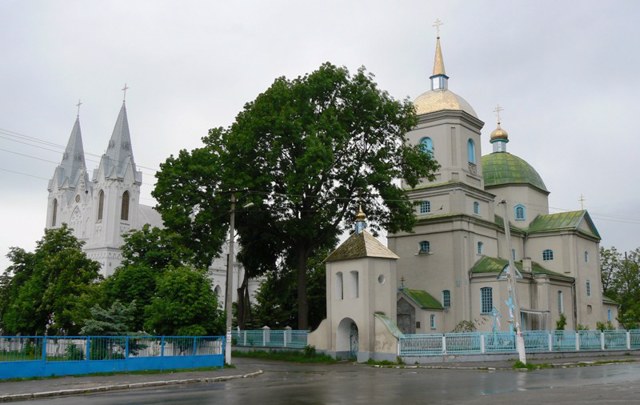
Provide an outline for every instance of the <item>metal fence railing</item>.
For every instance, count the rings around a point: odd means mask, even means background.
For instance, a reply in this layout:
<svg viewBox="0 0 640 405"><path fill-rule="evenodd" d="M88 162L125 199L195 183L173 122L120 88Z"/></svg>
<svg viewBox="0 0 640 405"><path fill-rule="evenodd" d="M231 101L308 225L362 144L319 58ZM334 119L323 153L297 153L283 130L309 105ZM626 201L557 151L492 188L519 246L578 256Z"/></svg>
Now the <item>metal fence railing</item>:
<svg viewBox="0 0 640 405"><path fill-rule="evenodd" d="M469 333L420 334L409 334L401 336L399 340L398 355L404 357L429 356L457 354L516 353L516 337L514 333L506 332L471 332ZM622 350L640 349L640 330L619 330L591 331L587 330L575 331L528 331L522 332L526 351L531 353L556 352L564 352Z"/></svg>
<svg viewBox="0 0 640 405"><path fill-rule="evenodd" d="M232 345L239 347L283 348L304 348L307 344L307 340L308 332L303 330L294 330L290 329L280 330L272 330L267 328L256 330L237 330L232 332Z"/></svg>

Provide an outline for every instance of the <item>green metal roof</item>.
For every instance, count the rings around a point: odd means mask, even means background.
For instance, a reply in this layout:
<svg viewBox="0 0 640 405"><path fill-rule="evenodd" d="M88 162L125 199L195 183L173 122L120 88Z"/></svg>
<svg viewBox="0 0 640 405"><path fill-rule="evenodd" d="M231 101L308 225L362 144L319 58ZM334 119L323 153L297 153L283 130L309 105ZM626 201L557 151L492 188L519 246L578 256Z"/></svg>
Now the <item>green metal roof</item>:
<svg viewBox="0 0 640 405"><path fill-rule="evenodd" d="M486 256L482 256L474 265L471 270L472 273L500 273L508 264L508 260ZM542 274L567 278L571 278L571 277L549 270L545 268L536 262L532 261L532 274ZM517 269L522 273L524 273L522 261L519 261L514 263Z"/></svg>
<svg viewBox="0 0 640 405"><path fill-rule="evenodd" d="M444 309L441 303L427 292L422 290L418 290L403 288L400 290L423 309Z"/></svg>
<svg viewBox="0 0 640 405"><path fill-rule="evenodd" d="M507 152L495 152L482 157L482 169L485 187L492 187L513 184L527 184L547 193L548 191L542 179L535 169L524 160Z"/></svg>
<svg viewBox="0 0 640 405"><path fill-rule="evenodd" d="M539 215L533 220L529 226L528 233L531 234L554 231L572 230L577 231L596 238L601 239L596 227L586 210L574 211L543 215Z"/></svg>
<svg viewBox="0 0 640 405"><path fill-rule="evenodd" d="M390 250L374 237L366 231L364 231L359 234L354 233L325 259L325 262L332 262L346 260L350 260L371 257L390 259L397 260L398 256Z"/></svg>

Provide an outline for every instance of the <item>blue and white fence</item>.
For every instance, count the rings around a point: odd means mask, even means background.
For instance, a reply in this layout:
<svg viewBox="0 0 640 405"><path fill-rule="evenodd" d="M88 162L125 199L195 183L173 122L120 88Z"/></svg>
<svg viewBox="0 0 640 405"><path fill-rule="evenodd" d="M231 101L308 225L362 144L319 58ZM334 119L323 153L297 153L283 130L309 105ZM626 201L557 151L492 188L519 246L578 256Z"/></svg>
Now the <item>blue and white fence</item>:
<svg viewBox="0 0 640 405"><path fill-rule="evenodd" d="M308 332L303 330L294 330L290 329L280 330L272 330L265 326L262 330L237 330L232 332L232 345L239 347L277 348L288 348L295 349L304 348L307 344L307 338Z"/></svg>
<svg viewBox="0 0 640 405"><path fill-rule="evenodd" d="M224 336L82 336L72 337L50 336L0 336L0 379L38 377L87 374L109 372L121 372L141 370L161 370L206 367L222 367L224 363Z"/></svg>
<svg viewBox="0 0 640 405"><path fill-rule="evenodd" d="M398 355L403 357L454 355L504 353L516 353L515 333L505 332L471 332L467 333L424 334L403 335L399 340ZM602 332L585 330L587 331L523 331L526 352L533 353L566 352L620 350L633 350L640 349L640 330L611 330Z"/></svg>

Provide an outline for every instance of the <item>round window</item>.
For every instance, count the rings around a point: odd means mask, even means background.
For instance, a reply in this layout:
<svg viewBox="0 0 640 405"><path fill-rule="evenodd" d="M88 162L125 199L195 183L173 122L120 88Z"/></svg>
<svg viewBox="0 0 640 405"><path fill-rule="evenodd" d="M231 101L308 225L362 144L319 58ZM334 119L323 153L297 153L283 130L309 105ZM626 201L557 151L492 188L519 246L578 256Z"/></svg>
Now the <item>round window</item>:
<svg viewBox="0 0 640 405"><path fill-rule="evenodd" d="M378 276L378 280L379 284L384 284L386 280L384 274L383 276L382 274Z"/></svg>

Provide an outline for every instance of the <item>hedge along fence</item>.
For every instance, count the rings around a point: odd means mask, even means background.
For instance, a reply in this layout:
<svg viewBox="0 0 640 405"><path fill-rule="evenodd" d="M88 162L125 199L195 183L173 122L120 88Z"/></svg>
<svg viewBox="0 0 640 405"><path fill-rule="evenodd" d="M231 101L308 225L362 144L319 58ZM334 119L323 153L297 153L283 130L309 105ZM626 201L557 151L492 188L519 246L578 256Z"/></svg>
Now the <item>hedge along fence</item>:
<svg viewBox="0 0 640 405"><path fill-rule="evenodd" d="M225 339L221 336L81 336L74 337L50 336L0 336L0 379L42 377L57 375L72 375L111 372L121 372L141 370L159 370L204 367L222 367L224 363L224 353Z"/></svg>
<svg viewBox="0 0 640 405"><path fill-rule="evenodd" d="M468 333L421 334L404 335L399 340L398 355L402 357L478 354L503 353L516 353L516 334L508 332L470 332ZM640 349L640 330L622 330L594 331L585 330L581 331L523 331L526 352L534 353L557 352L573 352Z"/></svg>

